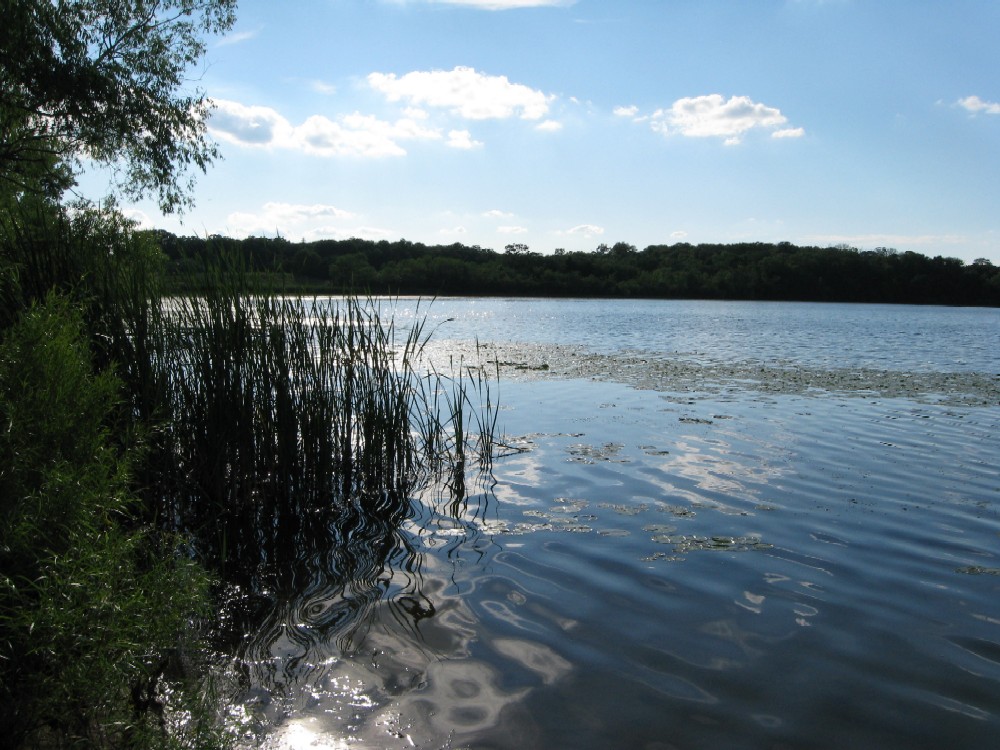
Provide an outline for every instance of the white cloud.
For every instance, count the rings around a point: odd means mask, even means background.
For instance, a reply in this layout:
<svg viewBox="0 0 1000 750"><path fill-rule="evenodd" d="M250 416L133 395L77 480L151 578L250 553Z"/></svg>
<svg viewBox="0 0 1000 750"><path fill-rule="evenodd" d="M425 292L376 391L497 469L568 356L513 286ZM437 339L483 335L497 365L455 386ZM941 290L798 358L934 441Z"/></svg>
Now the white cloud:
<svg viewBox="0 0 1000 750"><path fill-rule="evenodd" d="M268 202L257 212L235 212L228 215L226 222L226 233L234 237L259 236L272 236L277 233L284 236L298 235L316 221L353 218L354 214L335 206L324 204L294 204L279 202Z"/></svg>
<svg viewBox="0 0 1000 750"><path fill-rule="evenodd" d="M639 110L637 106L633 105L631 106L618 106L613 109L613 115L621 117L633 117L637 115Z"/></svg>
<svg viewBox="0 0 1000 750"><path fill-rule="evenodd" d="M673 239L678 240L682 240L688 237L688 232L682 230L678 230L671 233L670 236Z"/></svg>
<svg viewBox="0 0 1000 750"><path fill-rule="evenodd" d="M804 128L798 127L800 128L789 128L773 131L771 135L772 138L798 138L803 137L805 133Z"/></svg>
<svg viewBox="0 0 1000 750"><path fill-rule="evenodd" d="M473 140L471 134L468 130L451 130L448 135L448 139L446 143L449 147L466 150L483 147L483 142Z"/></svg>
<svg viewBox="0 0 1000 750"><path fill-rule="evenodd" d="M562 130L563 126L560 122L553 120L546 120L535 126L536 130L544 132L556 132Z"/></svg>
<svg viewBox="0 0 1000 750"><path fill-rule="evenodd" d="M318 217L339 218L351 218L355 215L350 212L328 204L292 204L280 202L267 202L263 207L265 214L276 219L284 221L297 221L305 219L313 219Z"/></svg>
<svg viewBox="0 0 1000 750"><path fill-rule="evenodd" d="M670 108L657 110L652 116L651 126L655 131L668 135L679 134L690 137L722 137L726 145L734 145L740 142L746 132L755 128L773 128L786 124L787 118L776 108L754 102L748 96L734 96L727 100L719 93L701 96L681 98L674 102ZM790 128L785 130L785 137L804 134L795 132L802 129Z"/></svg>
<svg viewBox="0 0 1000 750"><path fill-rule="evenodd" d="M335 85L317 79L310 82L311 89L317 93L328 96L335 94L337 90Z"/></svg>
<svg viewBox="0 0 1000 750"><path fill-rule="evenodd" d="M511 83L506 76L492 76L481 73L470 67L458 66L452 70L414 71L397 78L396 74L372 73L367 78L370 85L393 102L405 100L412 104L443 108L467 119L502 119L518 116L524 119L539 120L547 114L550 102L554 97L521 84Z"/></svg>
<svg viewBox="0 0 1000 750"><path fill-rule="evenodd" d="M355 113L334 121L319 115L310 116L296 131L298 145L307 152L323 156L337 156L346 155L370 157L399 156L405 155L406 151L398 142L401 137L405 138L407 129L397 130L395 126L374 117Z"/></svg>
<svg viewBox="0 0 1000 750"><path fill-rule="evenodd" d="M593 236L599 236L604 234L604 228L596 225L588 224L584 224L582 225L578 225L568 230L556 232L556 234L563 235L580 235L585 238L589 238Z"/></svg>
<svg viewBox="0 0 1000 750"><path fill-rule="evenodd" d="M975 95L971 95L959 100L958 105L973 113L985 112L987 114L997 115L1000 114L1000 103L985 101Z"/></svg>
<svg viewBox="0 0 1000 750"><path fill-rule="evenodd" d="M208 122L209 128L214 134L231 143L246 146L265 146L290 142L293 130L291 124L275 110L268 107L243 105L237 102L215 99L212 103L214 107Z"/></svg>
<svg viewBox="0 0 1000 750"><path fill-rule="evenodd" d="M574 4L577 0L428 0L433 3L438 4L456 5L477 8L490 11L537 7L564 7Z"/></svg>
<svg viewBox="0 0 1000 750"><path fill-rule="evenodd" d="M274 109L260 106L249 106L226 100L214 100L215 109L209 121L209 127L213 134L223 140L240 146L282 148L302 151L322 156L349 156L373 158L405 155L406 151L399 142L410 140L439 140L443 137L439 130L423 126L411 118L402 118L394 122L383 121L373 116L356 113L340 116L336 121L320 115L309 116L301 125L294 126Z"/></svg>
<svg viewBox="0 0 1000 750"><path fill-rule="evenodd" d="M460 225L452 228L446 228L439 230L439 234L446 236L459 236L467 234L468 229L467 231L466 227Z"/></svg>
<svg viewBox="0 0 1000 750"><path fill-rule="evenodd" d="M307 241L312 241L324 239L350 239L354 238L372 240L388 239L400 236L395 232L377 227L361 226L350 228L344 228L329 226L322 226L305 231L301 236Z"/></svg>
<svg viewBox="0 0 1000 750"><path fill-rule="evenodd" d="M499 233L504 234L523 234L529 231L526 227L518 226L500 226L495 230Z"/></svg>
<svg viewBox="0 0 1000 750"><path fill-rule="evenodd" d="M493 209L486 212L482 215L489 218L511 218L515 215L509 212L505 212L497 209Z"/></svg>
<svg viewBox="0 0 1000 750"><path fill-rule="evenodd" d="M146 229L150 229L155 227L155 225L147 213L139 208L121 208L120 211L126 218L136 223L139 228Z"/></svg>
<svg viewBox="0 0 1000 750"><path fill-rule="evenodd" d="M258 29L236 32L226 35L216 42L215 46L220 47L237 44L247 41L256 37L261 32L262 28L256 28Z"/></svg>

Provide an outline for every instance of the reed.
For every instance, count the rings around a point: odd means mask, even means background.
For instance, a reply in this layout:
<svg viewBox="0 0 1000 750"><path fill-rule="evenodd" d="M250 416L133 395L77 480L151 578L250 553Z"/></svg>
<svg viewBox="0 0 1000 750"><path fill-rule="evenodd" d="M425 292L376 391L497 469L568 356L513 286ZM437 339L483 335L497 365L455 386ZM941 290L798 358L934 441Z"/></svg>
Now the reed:
<svg viewBox="0 0 1000 750"><path fill-rule="evenodd" d="M435 368L425 355L430 335L423 315L401 330L393 318L393 302L352 296L336 301L282 296L270 276L251 268L239 252L223 243L206 248L200 268L183 280L184 296L163 298L162 257L153 234L134 231L118 213L88 208L53 212L50 206L23 201L17 211L3 212L0 223L0 323L6 326L53 289L71 299L84 318L96 372L111 368L123 383L125 397L111 420L112 436L121 444L142 448L134 474L143 503L140 520L195 536L197 546L219 560L238 550L250 552L276 519L343 502L369 503L380 493L401 498L441 471L458 478L476 462L488 470L496 440L496 407L489 376L477 363L451 362L446 370Z"/></svg>
<svg viewBox="0 0 1000 750"><path fill-rule="evenodd" d="M350 297L335 301L281 296L257 286L253 272L232 256L208 259L195 296L166 300L155 317L154 346L147 346L152 378L159 393L160 438L154 482L159 517L181 529L193 531L221 563L228 557L267 559L279 529L295 528L299 516L341 503L380 504L388 497L402 498L438 472L464 473L469 457L488 469L495 440L495 407L485 375L461 364L443 373L426 361L426 316L404 330L397 329L390 302Z"/></svg>

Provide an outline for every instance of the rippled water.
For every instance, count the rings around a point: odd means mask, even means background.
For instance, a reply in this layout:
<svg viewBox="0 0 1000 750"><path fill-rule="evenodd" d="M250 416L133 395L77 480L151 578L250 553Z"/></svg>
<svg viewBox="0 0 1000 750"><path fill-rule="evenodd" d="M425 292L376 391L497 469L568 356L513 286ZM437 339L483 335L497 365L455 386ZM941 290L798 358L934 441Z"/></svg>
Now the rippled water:
<svg viewBox="0 0 1000 750"><path fill-rule="evenodd" d="M726 303L439 300L430 308L444 356L477 338L501 368L502 422L511 450L498 461L492 478L463 500L437 486L415 497L396 524L349 523L336 549L271 582L261 628L250 635L235 671L248 744L297 748L696 748L991 747L1000 735L1000 343L1000 311L940 308Z"/></svg>

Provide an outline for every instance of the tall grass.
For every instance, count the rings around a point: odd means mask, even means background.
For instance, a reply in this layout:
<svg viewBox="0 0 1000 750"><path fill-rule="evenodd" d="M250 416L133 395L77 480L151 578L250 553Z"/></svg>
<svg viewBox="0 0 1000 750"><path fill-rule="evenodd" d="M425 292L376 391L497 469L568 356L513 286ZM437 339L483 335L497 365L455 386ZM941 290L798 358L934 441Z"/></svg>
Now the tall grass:
<svg viewBox="0 0 1000 750"><path fill-rule="evenodd" d="M216 559L265 560L287 532L299 526L301 515L348 503L382 506L388 497L400 502L418 485L441 471L464 474L468 456L488 467L495 438L495 410L488 379L462 366L442 372L426 361L427 329L425 316L403 330L396 326L391 302L351 297L338 300L306 300L276 295L256 285L253 274L238 259L217 257L207 262L198 295L167 300L155 315L150 375L157 385L161 425L155 484L160 520L193 531Z"/></svg>

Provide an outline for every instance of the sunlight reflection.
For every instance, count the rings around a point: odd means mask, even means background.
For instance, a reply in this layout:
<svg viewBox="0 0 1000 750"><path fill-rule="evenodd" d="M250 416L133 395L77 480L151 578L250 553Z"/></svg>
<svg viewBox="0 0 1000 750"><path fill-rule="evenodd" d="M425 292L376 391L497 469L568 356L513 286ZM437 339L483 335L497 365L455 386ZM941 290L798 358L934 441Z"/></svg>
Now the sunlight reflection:
<svg viewBox="0 0 1000 750"><path fill-rule="evenodd" d="M304 722L292 722L278 730L273 737L269 746L275 750L348 750L351 746L348 742L342 739L321 734L314 731Z"/></svg>

